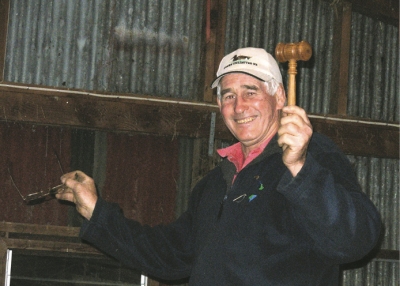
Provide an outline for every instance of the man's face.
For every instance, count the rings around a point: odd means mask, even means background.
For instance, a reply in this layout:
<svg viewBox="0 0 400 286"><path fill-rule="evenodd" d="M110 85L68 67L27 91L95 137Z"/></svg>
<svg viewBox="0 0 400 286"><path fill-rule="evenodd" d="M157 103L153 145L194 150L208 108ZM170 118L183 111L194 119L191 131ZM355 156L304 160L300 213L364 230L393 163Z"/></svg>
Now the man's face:
<svg viewBox="0 0 400 286"><path fill-rule="evenodd" d="M225 123L233 135L241 142L245 152L250 151L262 144L266 139L271 137L277 132L279 125L279 110L283 108L285 101L285 94L280 86L277 93L273 96L267 93L265 83L251 76L241 73L233 73L225 76L220 80L221 88L221 99L218 100L218 104Z"/></svg>

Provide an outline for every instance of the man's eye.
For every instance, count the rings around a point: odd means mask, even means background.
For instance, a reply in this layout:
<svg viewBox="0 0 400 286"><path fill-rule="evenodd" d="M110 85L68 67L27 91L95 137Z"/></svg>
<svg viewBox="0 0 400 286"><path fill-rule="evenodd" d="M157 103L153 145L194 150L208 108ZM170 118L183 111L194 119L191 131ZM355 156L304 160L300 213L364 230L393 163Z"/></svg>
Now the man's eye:
<svg viewBox="0 0 400 286"><path fill-rule="evenodd" d="M224 95L223 98L224 101L230 100L234 98L234 95L230 94L226 95Z"/></svg>

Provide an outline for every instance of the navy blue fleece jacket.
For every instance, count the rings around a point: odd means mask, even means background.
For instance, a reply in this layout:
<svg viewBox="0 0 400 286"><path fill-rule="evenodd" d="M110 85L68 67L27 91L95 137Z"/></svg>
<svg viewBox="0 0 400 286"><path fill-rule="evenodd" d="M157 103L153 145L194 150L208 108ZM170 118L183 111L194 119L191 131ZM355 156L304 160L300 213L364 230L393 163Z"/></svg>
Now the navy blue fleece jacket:
<svg viewBox="0 0 400 286"><path fill-rule="evenodd" d="M81 237L128 266L139 269L150 275L171 280L190 277L190 285L210 286L221 285L339 285L339 265L361 259L374 247L380 234L381 222L376 208L362 192L348 160L329 139L315 132L309 144L305 165L294 179L282 161L282 152L274 138L262 153L239 173L231 186L235 168L231 162L224 160L198 183L193 190L187 211L171 224L152 227L141 225L137 222L124 218L118 206L98 199L91 221L84 221L81 230Z"/></svg>

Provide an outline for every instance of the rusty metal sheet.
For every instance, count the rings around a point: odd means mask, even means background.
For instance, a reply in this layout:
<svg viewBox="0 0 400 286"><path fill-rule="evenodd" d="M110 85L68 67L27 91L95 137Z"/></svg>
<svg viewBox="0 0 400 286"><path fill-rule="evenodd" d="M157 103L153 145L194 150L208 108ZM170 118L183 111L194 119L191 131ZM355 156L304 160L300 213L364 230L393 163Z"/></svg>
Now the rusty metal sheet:
<svg viewBox="0 0 400 286"><path fill-rule="evenodd" d="M102 196L108 201L118 203L122 209L126 217L138 220L143 223L152 225L162 223L168 223L174 219L175 204L177 188L178 166L178 140L170 137L163 137L140 135L131 136L124 134L109 133L107 137L107 164L106 177L102 191Z"/></svg>
<svg viewBox="0 0 400 286"><path fill-rule="evenodd" d="M39 204L27 205L22 199L18 191L24 196L41 190L45 190L60 183L60 177L63 172L69 171L70 155L70 130L58 127L42 126L38 126L26 124L19 124L7 122L0 122L0 149L2 153L0 157L0 175L1 179L0 194L0 220L4 221L26 223L58 225L66 225L67 219L67 206L55 200L50 200Z"/></svg>

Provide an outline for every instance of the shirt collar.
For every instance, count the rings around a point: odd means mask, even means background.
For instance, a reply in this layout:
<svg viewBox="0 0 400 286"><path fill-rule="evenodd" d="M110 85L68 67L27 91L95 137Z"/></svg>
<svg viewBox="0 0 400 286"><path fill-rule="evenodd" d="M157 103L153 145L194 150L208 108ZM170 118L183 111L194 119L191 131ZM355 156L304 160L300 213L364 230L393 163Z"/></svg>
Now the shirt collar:
<svg viewBox="0 0 400 286"><path fill-rule="evenodd" d="M236 169L237 173L239 172L253 160L259 155L261 154L272 138L272 137L266 140L258 147L250 152L246 159L245 157L244 159L244 155L242 151L241 143L239 142L232 145L228 147L216 150L221 157L225 158L225 157L236 166Z"/></svg>

